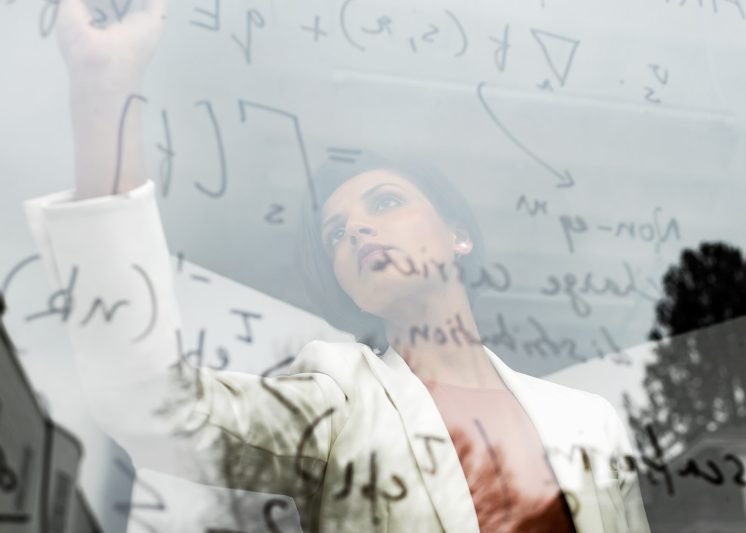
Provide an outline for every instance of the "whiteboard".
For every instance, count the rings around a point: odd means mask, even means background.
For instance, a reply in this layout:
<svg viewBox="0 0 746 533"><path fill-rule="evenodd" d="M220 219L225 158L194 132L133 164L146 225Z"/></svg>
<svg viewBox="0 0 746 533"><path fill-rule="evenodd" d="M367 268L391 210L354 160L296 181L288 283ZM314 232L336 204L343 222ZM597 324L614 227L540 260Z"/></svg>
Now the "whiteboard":
<svg viewBox="0 0 746 533"><path fill-rule="evenodd" d="M514 369L543 377L647 341L662 275L683 249L709 239L744 248L746 142L746 3L739 0L534 0L393 2L384 0L300 1L172 0L166 28L143 87L146 155L172 253L214 276L249 287L259 314L273 308L277 324L265 327L267 338L283 339L282 313L298 313L305 327L295 344L322 331L345 338L311 315L316 311L302 290L296 266L286 259L295 242L301 201L318 167L368 149L390 157L416 156L442 170L467 196L485 233L487 262L500 263L511 275L508 289L485 292L476 310L480 332L496 341L492 348ZM55 2L7 1L0 8L0 143L0 173L2 177L0 271L9 306L6 322L32 368L41 368L32 340L55 322L28 324L22 317L44 305L50 291L38 263L17 268L35 254L20 203L27 198L73 187L73 161L66 72L54 39ZM138 1L99 2L91 17L111 23L138 7ZM583 283L599 287L612 283L620 290L582 291Z"/></svg>

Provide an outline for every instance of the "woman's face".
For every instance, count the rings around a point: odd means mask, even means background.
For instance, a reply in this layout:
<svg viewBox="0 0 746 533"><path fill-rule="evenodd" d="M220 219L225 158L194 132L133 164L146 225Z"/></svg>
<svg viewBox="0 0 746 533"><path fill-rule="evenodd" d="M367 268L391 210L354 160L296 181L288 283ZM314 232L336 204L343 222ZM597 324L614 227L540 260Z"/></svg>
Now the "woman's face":
<svg viewBox="0 0 746 533"><path fill-rule="evenodd" d="M331 260L337 281L350 298L362 309L382 318L396 303L419 297L444 286L443 279L434 274L437 263L451 264L459 247L461 233L447 225L427 198L413 183L388 170L378 169L364 172L344 182L325 202L322 211L322 240ZM410 258L420 273L407 275ZM428 263L430 275L426 277L422 274L422 263ZM385 261L393 262L400 267L396 268Z"/></svg>

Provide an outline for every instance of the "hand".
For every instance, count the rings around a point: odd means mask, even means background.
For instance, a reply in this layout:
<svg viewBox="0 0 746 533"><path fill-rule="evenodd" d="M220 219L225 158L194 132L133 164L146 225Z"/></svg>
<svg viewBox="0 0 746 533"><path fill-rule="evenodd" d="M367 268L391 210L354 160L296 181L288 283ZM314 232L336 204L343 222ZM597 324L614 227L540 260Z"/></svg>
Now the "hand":
<svg viewBox="0 0 746 533"><path fill-rule="evenodd" d="M83 0L61 0L57 23L57 32L58 42L73 83L77 85L109 83L124 80L140 81L157 45L166 18L167 0L143 0L143 9L139 11L131 11L120 20L103 29L92 24L94 20Z"/></svg>

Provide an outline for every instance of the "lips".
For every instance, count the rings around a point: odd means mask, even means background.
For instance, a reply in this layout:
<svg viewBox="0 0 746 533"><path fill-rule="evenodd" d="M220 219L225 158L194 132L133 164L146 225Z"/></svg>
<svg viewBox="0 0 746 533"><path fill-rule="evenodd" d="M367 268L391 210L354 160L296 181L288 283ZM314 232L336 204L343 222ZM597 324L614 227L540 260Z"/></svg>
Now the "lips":
<svg viewBox="0 0 746 533"><path fill-rule="evenodd" d="M358 250L357 254L358 270L360 271L364 263L378 257L385 256L384 252L393 248L392 246L386 246L378 244L365 244Z"/></svg>

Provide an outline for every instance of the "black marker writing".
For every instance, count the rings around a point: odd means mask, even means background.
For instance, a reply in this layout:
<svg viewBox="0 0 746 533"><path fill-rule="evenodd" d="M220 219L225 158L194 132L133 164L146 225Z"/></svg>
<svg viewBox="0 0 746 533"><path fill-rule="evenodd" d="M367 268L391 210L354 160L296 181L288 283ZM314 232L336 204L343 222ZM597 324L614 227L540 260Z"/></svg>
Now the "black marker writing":
<svg viewBox="0 0 746 533"><path fill-rule="evenodd" d="M258 10L254 9L249 9L246 13L246 29L245 42L242 42L234 33L232 36L233 41L237 43L242 50L247 64L251 64L251 48L253 32L253 27L262 28L265 26L265 22L264 18Z"/></svg>
<svg viewBox="0 0 746 533"><path fill-rule="evenodd" d="M501 39L491 36L488 38L498 45L493 54L495 64L499 72L504 72L507 62L507 55L511 46L509 42L509 33L510 25L506 25Z"/></svg>
<svg viewBox="0 0 746 533"><path fill-rule="evenodd" d="M44 5L40 14L39 21L39 27L40 35L44 38L48 37L53 30L56 23L59 10L60 2L63 0L44 0Z"/></svg>
<svg viewBox="0 0 746 533"><path fill-rule="evenodd" d="M262 510L264 521L271 533L282 533L280 529L273 520L271 515L272 511L275 507L279 507L284 510L288 507L288 502L285 500L277 498L269 498L263 506Z"/></svg>
<svg viewBox="0 0 746 533"><path fill-rule="evenodd" d="M198 8L194 8L194 11L209 18L210 22L205 22L197 20L189 20L190 24L211 31L218 31L220 28L220 0L214 0L214 7L213 11L207 11L206 9Z"/></svg>
<svg viewBox="0 0 746 533"><path fill-rule="evenodd" d="M295 470L296 472L304 482L316 484L320 482L321 478L316 477L302 467L301 460L303 457L305 448L308 442L312 437L316 426L335 412L335 410L332 406L323 413L315 418L305 429L297 446L295 458Z"/></svg>
<svg viewBox="0 0 746 533"><path fill-rule="evenodd" d="M560 86L564 86L567 80L568 75L580 41L534 28L532 28L531 33L539 45L550 68ZM560 64L556 63L560 57L564 61Z"/></svg>
<svg viewBox="0 0 746 533"><path fill-rule="evenodd" d="M574 273L566 273L562 276L552 275L547 277L548 286L541 289L541 293L548 296L564 295L568 297L574 312L581 317L588 317L592 312L592 305L582 296L587 294L600 295L612 295L623 298L633 295L637 295L649 301L657 301L657 296L648 293L640 287L629 263L625 261L622 263L626 276L626 281L621 283L610 277L606 276L599 280L597 275L593 272L587 272L580 280Z"/></svg>
<svg viewBox="0 0 746 533"><path fill-rule="evenodd" d="M205 329L201 328L198 335L198 342L196 348L188 351L184 351L181 332L178 328L176 331L178 352L179 354L179 361L189 362L190 359L196 358L194 366L198 367L203 366L205 335ZM229 351L220 345L215 351L218 359L218 363L209 367L215 370L222 370L228 367L230 360Z"/></svg>
<svg viewBox="0 0 746 533"><path fill-rule="evenodd" d="M241 122L245 123L247 118L246 111L246 107L252 107L260 109L283 116L291 120L303 163L307 186L311 195L312 206L314 210L318 210L318 202L316 190L312 180L310 167L302 134L299 122L297 115L288 112L280 109L262 104L241 99L239 102L239 109Z"/></svg>
<svg viewBox="0 0 746 533"><path fill-rule="evenodd" d="M531 150L510 131L509 131L503 123L497 116L491 107L488 103L484 94L484 88L487 82L480 82L477 87L477 95L480 102L489 116L507 138L531 159L557 178L558 182L556 187L572 187L575 183L572 175L567 170L561 171L557 170L548 164Z"/></svg>
<svg viewBox="0 0 746 533"><path fill-rule="evenodd" d="M115 195L119 193L119 188L121 176L122 158L124 138L124 130L127 116L128 116L130 107L135 99L147 104L147 99L141 95L135 94L130 94L126 101L119 120L117 142L115 169L111 195Z"/></svg>
<svg viewBox="0 0 746 533"><path fill-rule="evenodd" d="M312 27L306 26L301 26L301 29L305 31L311 31L313 34L314 42L318 42L318 37L321 36L327 37L327 32L323 31L320 26L320 19L319 15L315 15L314 19L314 23Z"/></svg>
<svg viewBox="0 0 746 533"><path fill-rule="evenodd" d="M156 145L159 151L163 152L163 157L159 169L159 175L162 187L161 192L163 197L167 197L170 189L170 185L173 172L173 159L175 155L173 148L167 111L163 108L161 115L165 138L165 146L160 143Z"/></svg>
<svg viewBox="0 0 746 533"><path fill-rule="evenodd" d="M280 204L274 203L270 205L270 210L264 218L265 221L271 224L283 224L285 221L281 215L284 211L285 207Z"/></svg>
<svg viewBox="0 0 746 533"><path fill-rule="evenodd" d="M253 313L248 311L237 309L230 309L230 313L240 315L243 319L243 323L245 330L245 336L238 335L236 338L239 340L251 344L253 341L253 337L250 320L258 320L262 318L262 314Z"/></svg>
<svg viewBox="0 0 746 533"><path fill-rule="evenodd" d="M406 487L402 479L396 475L391 475L391 480L397 487L399 492L393 495L380 489L378 485L378 475L377 456L376 452L371 452L369 460L369 472L370 474L368 483L361 488L361 493L363 497L370 500L371 504L371 520L374 525L380 524L380 517L378 514L378 509L377 500L379 496L389 501L399 501L406 497L407 491Z"/></svg>
<svg viewBox="0 0 746 533"><path fill-rule="evenodd" d="M424 435L418 434L414 437L424 440L425 445L428 456L431 462L430 466L421 470L424 472L433 475L437 474L437 467L438 467L434 452L431 446L431 440L442 444L448 441L443 437L431 435Z"/></svg>
<svg viewBox="0 0 746 533"><path fill-rule="evenodd" d="M218 152L220 168L220 183L217 191L212 191L206 188L200 182L195 182L195 187L207 196L214 198L219 198L225 194L227 187L227 169L225 152L220 127L213 110L211 102L207 100L195 102L195 106L206 106L208 116L213 127L213 131L216 140Z"/></svg>
<svg viewBox="0 0 746 533"><path fill-rule="evenodd" d="M517 211L521 211L523 209L532 217L540 213L547 214L547 202L534 199L533 202L530 202L525 195L521 195L517 203L516 208Z"/></svg>

